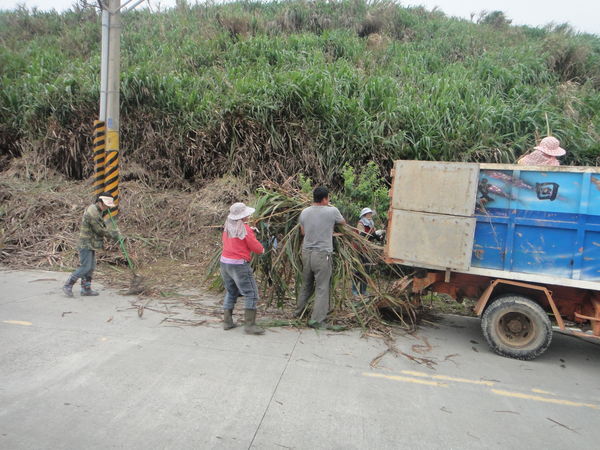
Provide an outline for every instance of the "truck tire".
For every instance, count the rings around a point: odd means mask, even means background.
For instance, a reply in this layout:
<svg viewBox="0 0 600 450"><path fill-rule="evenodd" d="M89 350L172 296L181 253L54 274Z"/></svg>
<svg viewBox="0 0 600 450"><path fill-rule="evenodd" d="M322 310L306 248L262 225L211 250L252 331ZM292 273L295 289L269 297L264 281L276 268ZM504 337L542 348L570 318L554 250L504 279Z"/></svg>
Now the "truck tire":
<svg viewBox="0 0 600 450"><path fill-rule="evenodd" d="M542 354L549 347L552 337L552 326L549 318L545 311L533 300L519 295L508 294L498 297L488 306L483 315L481 324L484 337L493 351L500 355L521 360L531 360Z"/></svg>

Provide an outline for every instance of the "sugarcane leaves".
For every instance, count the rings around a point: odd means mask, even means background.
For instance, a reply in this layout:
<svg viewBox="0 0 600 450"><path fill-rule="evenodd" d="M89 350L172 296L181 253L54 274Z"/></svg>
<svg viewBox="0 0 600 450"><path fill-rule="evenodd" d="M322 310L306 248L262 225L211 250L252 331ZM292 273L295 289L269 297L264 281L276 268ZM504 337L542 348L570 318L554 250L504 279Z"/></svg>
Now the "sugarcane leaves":
<svg viewBox="0 0 600 450"><path fill-rule="evenodd" d="M393 281L404 276L397 266L388 266L383 260L383 249L358 234L354 228L345 225L336 227L334 242L333 270L330 290L333 322L350 326L357 325L364 329L378 329L391 323L381 314L381 307L393 312L388 315L405 328L413 328L418 316L405 293L393 291ZM257 236L265 248L264 254L253 258L252 265L261 290L261 297L267 305L285 309L294 307L302 276L302 237L299 224L299 216L302 210L311 204L309 195L289 181L282 185L267 182L258 190L253 219L258 231ZM361 280L368 285L369 295L353 297L350 290L353 280ZM214 281L218 276L218 254L211 269Z"/></svg>

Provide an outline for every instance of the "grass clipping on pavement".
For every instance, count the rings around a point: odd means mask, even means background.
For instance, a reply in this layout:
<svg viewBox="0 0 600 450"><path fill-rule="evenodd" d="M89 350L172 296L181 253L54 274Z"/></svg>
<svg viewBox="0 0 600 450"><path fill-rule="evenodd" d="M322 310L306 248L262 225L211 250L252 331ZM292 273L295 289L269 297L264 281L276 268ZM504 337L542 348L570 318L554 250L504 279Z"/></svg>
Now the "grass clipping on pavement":
<svg viewBox="0 0 600 450"><path fill-rule="evenodd" d="M383 248L370 242L356 232L354 228L347 226L336 226L334 241L333 270L330 293L332 311L329 319L336 324L350 327L359 325L364 330L387 330L392 323L413 331L418 319L417 310L411 303L401 281L405 277L399 267L386 264L383 259ZM269 307L275 306L287 311L295 308L297 295L302 281L302 264L301 257L302 239L298 219L302 210L312 204L310 196L296 188L289 181L282 185L266 183L259 189L255 206L256 210L251 219L258 230L257 237L265 247L265 254L254 257L251 263L258 281L262 301ZM223 287L219 272L220 249L214 256L209 268L209 276L212 288L222 291ZM354 297L351 292L352 279L358 276L367 282L369 295ZM309 310L313 300L309 299Z"/></svg>

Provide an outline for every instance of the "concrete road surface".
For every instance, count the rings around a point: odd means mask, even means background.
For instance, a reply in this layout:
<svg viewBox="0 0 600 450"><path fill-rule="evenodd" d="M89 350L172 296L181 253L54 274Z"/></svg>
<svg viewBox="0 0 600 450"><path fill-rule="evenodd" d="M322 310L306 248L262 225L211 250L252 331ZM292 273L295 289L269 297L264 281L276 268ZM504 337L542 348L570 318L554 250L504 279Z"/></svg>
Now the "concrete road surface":
<svg viewBox="0 0 600 450"><path fill-rule="evenodd" d="M549 350L536 361L525 362L503 358L491 353L484 342L477 319L446 316L434 325L423 326L415 336L399 337L396 342L398 353L381 355L388 347L378 338L361 338L358 331L338 333L272 328L263 336L245 336L241 328L223 332L217 319L206 316L202 326L189 326L176 322L160 322L169 317L200 320L187 309L168 306L172 316L160 313L166 306L146 308L140 318L130 299L105 289L97 298L64 298L59 289L65 273L0 271L0 449L163 449L225 448L230 449L343 449L598 448L600 441L600 346L557 333ZM206 305L213 306L217 298L205 296Z"/></svg>

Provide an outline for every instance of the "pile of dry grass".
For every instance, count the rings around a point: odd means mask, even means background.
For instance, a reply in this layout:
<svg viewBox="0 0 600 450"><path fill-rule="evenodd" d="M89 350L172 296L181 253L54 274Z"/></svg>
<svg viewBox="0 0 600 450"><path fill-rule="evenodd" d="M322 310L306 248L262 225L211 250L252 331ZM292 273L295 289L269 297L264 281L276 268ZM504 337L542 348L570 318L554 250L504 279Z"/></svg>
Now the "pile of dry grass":
<svg viewBox="0 0 600 450"><path fill-rule="evenodd" d="M194 191L185 192L152 188L138 181L122 182L121 187L121 201L118 225L123 235L127 237L126 246L139 271L158 283L170 279L177 285L194 278L198 283L202 280L205 264L220 244L218 228L223 221L230 203L247 200L249 193L243 181L226 176ZM84 209L94 200L89 182L67 182L60 176L45 177L39 166L31 165L28 171L23 170L24 160L14 160L19 162L0 175L0 264L13 268L40 268L70 270L78 264L77 245L81 219ZM116 244L110 244L106 251L98 254L98 261L126 270L127 263ZM180 264L173 264L174 260L187 268L182 271Z"/></svg>

